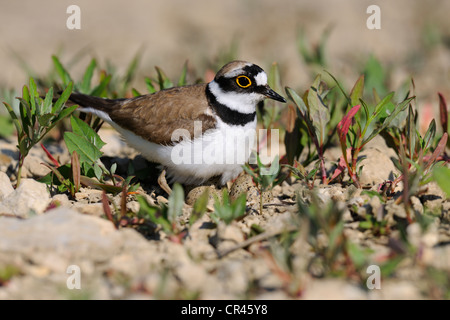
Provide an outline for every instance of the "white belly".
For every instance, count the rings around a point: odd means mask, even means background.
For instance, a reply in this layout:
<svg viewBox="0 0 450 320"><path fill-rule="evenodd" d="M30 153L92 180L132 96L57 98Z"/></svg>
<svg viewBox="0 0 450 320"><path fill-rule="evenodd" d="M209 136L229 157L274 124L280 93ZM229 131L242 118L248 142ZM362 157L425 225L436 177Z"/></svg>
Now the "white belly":
<svg viewBox="0 0 450 320"><path fill-rule="evenodd" d="M131 132L120 127L112 123L116 130L120 132L128 143L137 150L141 152L144 157L151 161L159 163L166 167L167 175L171 182L178 182L186 184L200 184L215 176L221 176L220 183L224 184L228 181L237 177L242 170L242 166L248 161L251 151L256 143L256 120L244 126L230 126L223 123L219 123L218 128L205 131L203 135L192 140L187 137L182 137L178 134L173 135L174 141L180 141L173 146L163 146L147 141Z"/></svg>

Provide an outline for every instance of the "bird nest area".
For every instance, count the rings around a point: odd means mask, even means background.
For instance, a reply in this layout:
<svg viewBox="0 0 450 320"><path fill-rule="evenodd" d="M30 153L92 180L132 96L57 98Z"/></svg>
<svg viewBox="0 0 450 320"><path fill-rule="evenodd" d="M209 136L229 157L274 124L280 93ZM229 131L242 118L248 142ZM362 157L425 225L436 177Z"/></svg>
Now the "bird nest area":
<svg viewBox="0 0 450 320"><path fill-rule="evenodd" d="M268 185L260 179L257 166L251 166L222 190L213 185L192 186L168 185L157 169L125 144L113 129L105 126L98 133L105 142L100 160L108 172L98 180L83 161L79 166L80 177L71 169L78 166L63 141L47 140L44 147L34 146L24 160L20 185L14 189L20 157L13 137L1 140L0 185L0 299L50 298L117 299L142 298L175 299L444 299L449 297L450 247L450 201L436 178L422 184L416 181L415 169L408 176L410 193L405 196L404 179L396 180L403 172L394 165L398 154L379 136L362 148L358 188L345 170L335 179L324 184L320 174L320 164L314 161L308 166L302 167L307 151L300 154L292 168L282 165ZM324 156L327 181L339 170L340 147L335 145L328 148ZM78 283L72 279L68 267L77 266L82 276L81 289L72 289Z"/></svg>
<svg viewBox="0 0 450 320"><path fill-rule="evenodd" d="M157 67L156 76L145 79L145 88L136 91L127 77L107 74L92 59L79 82L74 81L57 56L52 58L58 79L30 79L20 94L5 95L0 145L0 299L354 299L450 299L450 181L448 127L448 111L445 93L435 93L437 103L423 105L423 100L415 95L415 83L408 78L396 92L389 92L385 74L376 71L384 66L373 57L368 60L364 74L347 86L328 72L311 75L312 83L300 90L281 86L282 73L275 63L267 69L268 83L275 92L286 96L287 104L266 99L262 108L257 108L258 129L262 129L254 163L245 165L239 176L220 188L216 181L193 186L168 183L163 169L148 161L128 145L114 129L94 116L83 114L68 102L72 91L111 99L136 96L194 83L196 78L186 64L175 82ZM136 64L134 60L126 74L133 74ZM113 75L123 81L111 81Z"/></svg>

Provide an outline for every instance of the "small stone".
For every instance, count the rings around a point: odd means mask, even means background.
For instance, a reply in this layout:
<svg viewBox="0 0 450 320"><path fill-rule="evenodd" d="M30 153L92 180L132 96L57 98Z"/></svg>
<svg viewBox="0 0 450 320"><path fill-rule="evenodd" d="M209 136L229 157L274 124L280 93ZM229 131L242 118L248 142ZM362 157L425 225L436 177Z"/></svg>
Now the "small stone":
<svg viewBox="0 0 450 320"><path fill-rule="evenodd" d="M43 162L41 158L36 156L30 155L24 159L24 162L23 167L25 174L25 176L30 177L42 177L46 175L50 172L50 171L51 170L42 164Z"/></svg>
<svg viewBox="0 0 450 320"><path fill-rule="evenodd" d="M7 167L12 163L14 159L7 155L3 153L0 153L0 166L4 166Z"/></svg>
<svg viewBox="0 0 450 320"><path fill-rule="evenodd" d="M394 174L398 174L398 170L387 154L378 148L367 148L360 153L360 156L367 156L361 161L360 165L363 167L360 179L360 183L363 185L374 185L382 183L387 180L393 180Z"/></svg>
<svg viewBox="0 0 450 320"><path fill-rule="evenodd" d="M100 203L94 203L90 204L82 203L75 203L73 207L72 208L84 214L99 217L103 216L105 214L104 212L103 205Z"/></svg>
<svg viewBox="0 0 450 320"><path fill-rule="evenodd" d="M62 206L66 206L66 207L71 205L70 201L69 200L67 195L65 194L56 194L56 195L52 197L52 202L53 202L57 205Z"/></svg>
<svg viewBox="0 0 450 320"><path fill-rule="evenodd" d="M423 206L419 198L418 198L414 196L410 198L412 205L412 206L415 212L419 214L423 214Z"/></svg>
<svg viewBox="0 0 450 320"><path fill-rule="evenodd" d="M14 192L14 189L11 184L9 177L4 172L0 172L0 201L7 197L9 195L13 192Z"/></svg>
<svg viewBox="0 0 450 320"><path fill-rule="evenodd" d="M12 214L24 218L28 217L31 210L39 214L44 212L51 200L47 188L45 184L37 182L36 180L30 179L23 179L19 187L14 192L9 194L0 204L0 212Z"/></svg>

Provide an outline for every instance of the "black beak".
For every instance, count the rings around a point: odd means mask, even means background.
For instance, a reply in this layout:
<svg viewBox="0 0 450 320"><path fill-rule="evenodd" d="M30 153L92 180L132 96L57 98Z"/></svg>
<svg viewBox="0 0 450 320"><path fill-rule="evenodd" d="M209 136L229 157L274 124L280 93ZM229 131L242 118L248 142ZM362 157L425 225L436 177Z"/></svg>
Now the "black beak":
<svg viewBox="0 0 450 320"><path fill-rule="evenodd" d="M286 99L277 93L268 86L266 86L264 91L263 94L267 97L271 99L285 103L286 101Z"/></svg>

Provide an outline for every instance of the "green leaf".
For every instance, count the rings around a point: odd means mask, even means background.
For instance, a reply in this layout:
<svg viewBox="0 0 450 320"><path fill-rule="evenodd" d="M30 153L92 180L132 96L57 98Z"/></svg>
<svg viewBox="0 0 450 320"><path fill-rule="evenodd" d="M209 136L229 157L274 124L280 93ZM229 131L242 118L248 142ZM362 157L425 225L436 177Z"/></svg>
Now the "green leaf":
<svg viewBox="0 0 450 320"><path fill-rule="evenodd" d="M151 94L156 92L156 90L153 84L152 85L152 80L148 77L145 78L145 84L146 82L147 89Z"/></svg>
<svg viewBox="0 0 450 320"><path fill-rule="evenodd" d="M40 107L39 103L36 103L36 99L39 99L39 94L37 91L37 87L35 82L33 78L30 78L29 86L30 94L30 100L29 98L30 103L31 115L36 115L34 114L40 115L41 113Z"/></svg>
<svg viewBox="0 0 450 320"><path fill-rule="evenodd" d="M355 243L348 242L347 247L349 255L352 261L358 269L362 267L366 263L367 257L367 250L365 250Z"/></svg>
<svg viewBox="0 0 450 320"><path fill-rule="evenodd" d="M372 229L373 225L373 223L369 220L365 221L361 221L359 224L359 227L363 229Z"/></svg>
<svg viewBox="0 0 450 320"><path fill-rule="evenodd" d="M350 97L348 96L343 88L336 78L329 72L326 69L325 71L335 82L343 95L346 99L351 108L352 106L353 108L352 103Z"/></svg>
<svg viewBox="0 0 450 320"><path fill-rule="evenodd" d="M22 98L18 98L20 102L19 106L20 116L22 123L24 133L28 135L29 137L33 137L32 129L33 129L32 115L31 110L29 104L26 100Z"/></svg>
<svg viewBox="0 0 450 320"><path fill-rule="evenodd" d="M95 96L99 96L99 97L103 95L106 88L110 82L112 77L113 76L109 75L103 78L98 86L95 87L90 94L90 95Z"/></svg>
<svg viewBox="0 0 450 320"><path fill-rule="evenodd" d="M395 94L395 92L391 92L385 97L375 106L374 111L375 116L379 116L377 115L382 111L386 104L387 104L391 101Z"/></svg>
<svg viewBox="0 0 450 320"><path fill-rule="evenodd" d="M38 121L40 126L45 127L49 126L51 120L55 115L50 113L46 113L38 117Z"/></svg>
<svg viewBox="0 0 450 320"><path fill-rule="evenodd" d="M70 153L76 151L80 156L80 162L89 162L93 163L97 161L102 155L102 153L94 144L89 141L86 137L78 135L72 132L64 132L64 139L68 148Z"/></svg>
<svg viewBox="0 0 450 320"><path fill-rule="evenodd" d="M364 139L364 144L365 144L375 137L377 135L388 126L393 119L402 111L406 109L411 100L415 98L416 97L412 97L405 100L396 106L395 110L385 119L382 125L382 126L375 130L373 132L365 141Z"/></svg>
<svg viewBox="0 0 450 320"><path fill-rule="evenodd" d="M74 111L78 108L78 105L73 105L75 106L68 107L62 110L55 119L54 118L51 124L47 129L45 134L50 131L53 127L57 125L57 123L63 119L68 116Z"/></svg>
<svg viewBox="0 0 450 320"><path fill-rule="evenodd" d="M12 120L18 134L18 135L23 131L22 126L15 113L13 109L8 103L4 102L3 102L10 116L11 120Z"/></svg>
<svg viewBox="0 0 450 320"><path fill-rule="evenodd" d="M186 81L187 71L188 62L186 61L184 64L182 71L182 72L178 81L178 86L184 86L186 85Z"/></svg>
<svg viewBox="0 0 450 320"><path fill-rule="evenodd" d="M230 224L232 221L241 217L245 214L246 204L246 193L242 193L235 201L231 202L229 198L228 192L224 188L222 195L222 204L216 196L214 205L215 211L211 214L211 218L216 224L223 220L226 224Z"/></svg>
<svg viewBox="0 0 450 320"><path fill-rule="evenodd" d="M48 91L45 97L45 99L42 108L42 114L46 114L51 113L52 109L53 92L53 88L51 87Z"/></svg>
<svg viewBox="0 0 450 320"><path fill-rule="evenodd" d="M84 136L88 140L95 146L100 150L106 143L102 141L99 135L86 123L80 119L76 117L72 116L70 120L71 122L72 129L74 133L80 136Z"/></svg>
<svg viewBox="0 0 450 320"><path fill-rule="evenodd" d="M360 99L363 97L364 87L364 75L361 75L355 84L350 94L351 105L354 106L359 104L360 103Z"/></svg>
<svg viewBox="0 0 450 320"><path fill-rule="evenodd" d="M0 137L8 137L12 135L14 131L14 127L10 117L4 116L0 116Z"/></svg>
<svg viewBox="0 0 450 320"><path fill-rule="evenodd" d="M53 55L52 58L53 62L57 72L61 79L64 85L67 86L72 80L69 74L63 66L57 57Z"/></svg>
<svg viewBox="0 0 450 320"><path fill-rule="evenodd" d="M431 144L434 139L436 132L436 123L435 119L433 119L430 124L424 137L423 142L424 140L424 144L423 149L425 154L427 151L431 146Z"/></svg>
<svg viewBox="0 0 450 320"><path fill-rule="evenodd" d="M71 172L71 166L68 164L63 165L57 168L55 168L46 164L43 165L47 166L51 171L47 175L39 179L38 181L49 185L53 184L54 185L60 185L65 181L69 179Z"/></svg>
<svg viewBox="0 0 450 320"><path fill-rule="evenodd" d="M82 82L80 87L80 91L83 93L88 94L90 93L91 82L93 75L95 69L97 64L95 59L92 59L90 63L86 69L84 74Z"/></svg>
<svg viewBox="0 0 450 320"><path fill-rule="evenodd" d="M447 198L450 198L450 169L443 166L436 166L433 170L433 178L437 183L442 190L447 194Z"/></svg>
<svg viewBox="0 0 450 320"><path fill-rule="evenodd" d="M149 220L158 225L161 225L164 231L168 233L172 232L172 226L170 222L166 218L162 211L165 209L156 207L149 204L146 199L142 196L138 196L137 198L140 208L138 214L139 216L148 218Z"/></svg>
<svg viewBox="0 0 450 320"><path fill-rule="evenodd" d="M66 88L53 106L52 109L52 113L57 114L59 114L64 106L64 104L69 98L72 92L73 88L73 84L71 81L67 86Z"/></svg>
<svg viewBox="0 0 450 320"><path fill-rule="evenodd" d="M209 194L208 189L206 189L195 202L193 206L193 210L190 216L189 221L189 225L192 226L197 220L201 218L206 211L208 203L209 198Z"/></svg>
<svg viewBox="0 0 450 320"><path fill-rule="evenodd" d="M411 105L409 105L408 119L407 124L407 129L409 153L410 159L414 159L413 158L415 152L416 142L416 128L414 120L414 113Z"/></svg>
<svg viewBox="0 0 450 320"><path fill-rule="evenodd" d="M132 89L132 93L133 97L141 96L142 95L137 89L133 88Z"/></svg>
<svg viewBox="0 0 450 320"><path fill-rule="evenodd" d="M168 202L168 220L173 223L175 222L177 217L181 215L182 215L182 211L184 203L184 193L183 188L180 184L176 183L175 183L172 189L172 193L169 197Z"/></svg>
<svg viewBox="0 0 450 320"><path fill-rule="evenodd" d="M163 71L162 69L156 66L155 68L157 72L159 87L160 85L160 90L161 90L173 87L173 84Z"/></svg>
<svg viewBox="0 0 450 320"><path fill-rule="evenodd" d="M93 165L93 169L95 177L99 180L100 180L103 172L100 166L96 163Z"/></svg>

